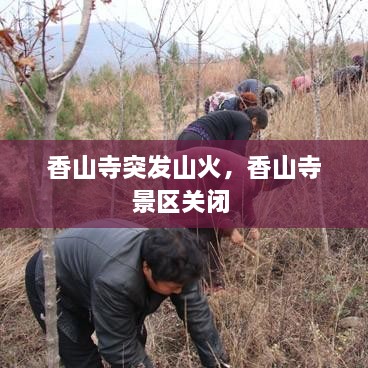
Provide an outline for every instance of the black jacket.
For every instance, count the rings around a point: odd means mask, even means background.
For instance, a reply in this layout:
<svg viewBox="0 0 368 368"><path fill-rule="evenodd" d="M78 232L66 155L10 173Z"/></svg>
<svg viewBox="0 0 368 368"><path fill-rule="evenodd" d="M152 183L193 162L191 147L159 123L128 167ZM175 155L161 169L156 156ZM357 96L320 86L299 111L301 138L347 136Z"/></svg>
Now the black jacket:
<svg viewBox="0 0 368 368"><path fill-rule="evenodd" d="M194 122L189 125L189 127L192 125L201 126L208 134L210 140L248 140L252 133L252 126L250 118L244 112L236 111L216 111L203 116L199 118Z"/></svg>
<svg viewBox="0 0 368 368"><path fill-rule="evenodd" d="M107 220L106 228L77 228L67 230L56 236L55 247L57 282L60 289L61 316L58 321L59 327L72 339L78 339L78 326L77 311L81 309L89 309L95 327L100 353L112 366L133 367L142 362L148 367L153 366L136 334L147 315L154 312L166 297L156 293L148 288L142 269L141 247L145 229L125 228L107 228L114 226L114 220ZM172 295L171 299L180 318L184 320L184 308L187 327L204 366L216 366L216 360L213 353L220 357L224 354L219 336L214 324L212 315L206 299L200 291L198 284L186 286L180 295ZM36 282L40 294L43 294L43 272L41 258L36 267Z"/></svg>
<svg viewBox="0 0 368 368"><path fill-rule="evenodd" d="M252 134L253 127L250 119L246 113L239 111L225 110L227 111L218 111L212 112L199 118L188 126L184 131L185 133L188 129L197 128L206 131L207 140L214 141L220 140L221 141L232 141L226 147L234 152L244 156L245 152L245 146L244 141L249 140ZM179 141L183 138L179 137Z"/></svg>
<svg viewBox="0 0 368 368"><path fill-rule="evenodd" d="M333 81L338 94L341 94L348 91L349 87L353 87L359 83L362 79L363 73L362 68L358 66L352 65L353 66L348 66L340 68L335 71L333 75Z"/></svg>

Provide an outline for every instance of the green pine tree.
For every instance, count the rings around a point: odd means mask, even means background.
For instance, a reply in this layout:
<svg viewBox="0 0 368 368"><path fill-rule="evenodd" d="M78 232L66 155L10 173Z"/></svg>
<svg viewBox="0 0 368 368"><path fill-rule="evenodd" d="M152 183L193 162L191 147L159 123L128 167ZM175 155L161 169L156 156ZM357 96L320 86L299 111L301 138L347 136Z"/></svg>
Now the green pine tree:
<svg viewBox="0 0 368 368"><path fill-rule="evenodd" d="M178 126L186 119L186 115L183 110L186 100L184 95L182 82L180 79L180 66L182 65L178 43L174 40L169 47L168 54L163 64L162 68L164 76L164 89L166 106L169 117L169 126L172 137L176 136Z"/></svg>
<svg viewBox="0 0 368 368"><path fill-rule="evenodd" d="M293 36L289 37L287 46L286 51L286 63L288 75L290 80L302 74L307 67L307 63L305 57L305 49L304 44L300 41L296 39L297 38Z"/></svg>
<svg viewBox="0 0 368 368"><path fill-rule="evenodd" d="M246 77L248 78L257 79L264 83L268 83L269 79L265 72L263 67L264 57L264 53L259 49L255 43L251 43L248 48L244 42L242 45L242 53L240 59L241 62L249 67L249 71Z"/></svg>
<svg viewBox="0 0 368 368"><path fill-rule="evenodd" d="M71 139L70 130L75 125L75 105L67 92L65 92L61 107L58 112L57 116L56 139ZM8 106L6 111L11 116L15 117L17 121L17 126L10 131L6 133L6 137L11 137L8 139L26 139L28 135L26 129L25 117L23 116L19 105ZM46 82L44 76L38 72L34 72L29 81L31 86L38 96L43 99L46 93ZM23 88L27 96L37 111L40 116L44 112L38 107L33 94L28 86L25 84ZM31 115L29 115L35 128L36 132L35 138L41 139L44 133L43 128L37 120ZM19 92L15 91L14 92L17 96Z"/></svg>
<svg viewBox="0 0 368 368"><path fill-rule="evenodd" d="M120 82L118 72L113 69L110 64L105 64L98 70L90 74L88 81L88 85L96 94L107 89L112 90L116 97L119 95L119 90L121 87L123 109L121 109L119 97L112 107L105 104L103 100L98 103L86 102L83 107L84 116L84 120L88 122L89 137L93 138L101 132L110 139L147 139L150 126L150 122L147 108L142 98L131 89L132 79L136 74L131 75L128 71L124 71ZM125 127L121 132L121 126Z"/></svg>

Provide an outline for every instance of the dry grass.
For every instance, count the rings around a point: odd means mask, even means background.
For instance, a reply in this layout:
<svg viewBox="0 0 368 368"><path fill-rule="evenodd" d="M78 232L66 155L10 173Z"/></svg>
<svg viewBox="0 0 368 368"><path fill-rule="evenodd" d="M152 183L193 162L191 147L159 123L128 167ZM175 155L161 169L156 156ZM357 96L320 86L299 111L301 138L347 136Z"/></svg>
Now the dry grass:
<svg viewBox="0 0 368 368"><path fill-rule="evenodd" d="M219 90L232 90L234 86L245 78L246 72L245 66L236 59L205 63L202 70L202 75L201 94L204 98L209 93ZM80 125L84 123L80 118L83 114L83 107L87 101L96 106L101 106L101 108L108 108L113 106L116 102L118 98L117 93L113 90L113 86L107 85L106 88L101 88L97 91L92 91L84 87L74 87L68 91L76 105L76 125ZM160 114L160 110L159 106L160 100L158 82L157 76L152 72L138 72L134 77L134 82L131 86L133 92L143 99L150 114L150 117L154 122ZM178 77L183 86L184 94L188 102L189 109L194 102L194 96L196 76L196 65L192 64L186 64L180 69ZM186 106L185 110L188 110Z"/></svg>
<svg viewBox="0 0 368 368"><path fill-rule="evenodd" d="M265 57L264 66L265 71L266 75L268 75L271 80L276 81L280 81L285 80L286 68L284 57L281 53L276 55L270 55Z"/></svg>
<svg viewBox="0 0 368 368"><path fill-rule="evenodd" d="M29 258L35 251L35 250L39 245L39 241L32 231L13 230L9 230L0 232L0 294L2 303L9 305L12 302L25 302L24 289L19 286L23 283L24 274L25 260Z"/></svg>
<svg viewBox="0 0 368 368"><path fill-rule="evenodd" d="M331 84L321 89L321 139L325 139L329 140L366 139L368 132L368 106L366 103L368 95L368 90L362 90L357 94L351 98L344 99L337 96ZM272 114L269 126L265 132L265 136L270 139L285 139L294 140L315 139L315 129L313 101L312 94L297 96L293 98L289 97L280 107L271 112Z"/></svg>
<svg viewBox="0 0 368 368"><path fill-rule="evenodd" d="M223 261L225 268L226 291L209 297L217 324L232 360L233 367L244 368L368 368L368 255L368 230L329 230L331 253L328 257L322 254L320 231L307 229L265 230L259 244L261 250L273 260L273 264L258 265L247 253L224 242L223 247ZM29 308L26 304L23 283L23 274L26 261L38 246L37 234L23 230L1 230L0 238L0 367L15 367L28 368L43 367L43 339ZM148 349L160 368L199 368L198 358L170 303L164 303L158 312L151 316L147 322L149 333ZM366 139L368 132L368 92L363 92L350 100L338 99L330 85L322 89L322 139ZM270 124L264 134L267 139L314 139L314 125L312 95L306 95L290 99L273 112ZM232 60L229 64L208 64L204 70L205 82L202 90L231 89L234 84L242 79L245 71L240 63ZM140 82L135 84L135 89L147 102L150 108L153 124L152 133L155 138L162 137L162 125L158 115L158 92L155 77L141 78ZM74 89L71 94L81 107L83 101L92 101L106 108L109 96L103 90L98 97L87 90ZM361 329L343 329L339 327L338 321L345 316L357 316L365 323ZM188 97L192 97L194 73L194 67L187 67L182 73L188 81L186 88ZM192 103L186 106L187 122L193 120L194 107ZM275 81L282 77L281 70L274 73ZM106 105L100 103L106 99Z"/></svg>
<svg viewBox="0 0 368 368"><path fill-rule="evenodd" d="M248 253L225 242L222 245L222 255L225 271L226 290L209 297L219 331L230 354L233 366L243 368L303 367L310 368L362 368L368 366L368 354L366 348L368 336L368 273L367 268L368 230L329 230L331 254L328 258L321 251L321 241L318 230L301 229L297 230L265 230L260 243L261 250L273 261L268 264L258 264ZM23 276L25 262L38 246L33 234L21 231L2 230L1 235L2 282L1 286L0 353L0 367L43 367L43 339L29 308L25 303ZM161 368L200 368L198 358L171 304L167 301L147 322L149 337L147 349ZM342 329L337 325L340 319L347 316L356 316L362 319L364 326L360 329Z"/></svg>
<svg viewBox="0 0 368 368"><path fill-rule="evenodd" d="M26 298L24 283L24 274L26 262L31 256L38 249L40 242L37 235L38 231L24 230L1 230L0 233L0 344L0 366L5 368L9 367L27 367L34 368L44 366L42 353L44 349L44 345L41 333L29 307Z"/></svg>
<svg viewBox="0 0 368 368"><path fill-rule="evenodd" d="M205 98L207 94L217 91L231 91L241 81L245 79L247 68L237 59L232 59L224 61L211 62L203 66L201 77L203 81L201 85L201 95ZM185 88L188 98L194 99L195 84L196 76L196 67L192 66L187 68L187 75L186 80L190 82Z"/></svg>
<svg viewBox="0 0 368 368"><path fill-rule="evenodd" d="M366 231L329 231L329 237L335 248L330 257L326 258L320 252L320 242L318 231L302 230L270 230L263 238L261 242L262 251L269 255L282 271L275 272L271 264L258 265L242 250L223 244L223 254L227 287L225 291L209 297L210 303L216 317L217 324L227 348L230 353L233 366L242 368L303 367L347 367L351 368L366 367L368 363L368 355L365 348L368 336L368 306L366 301L368 288ZM159 314L151 317L150 321L152 354L162 367L199 367L195 355L186 353L192 350L182 329L181 325L168 305L163 305ZM365 322L364 328L359 330L343 330L338 327L338 321L347 315L360 316ZM183 361L178 360L178 356L184 359L185 365L180 365Z"/></svg>

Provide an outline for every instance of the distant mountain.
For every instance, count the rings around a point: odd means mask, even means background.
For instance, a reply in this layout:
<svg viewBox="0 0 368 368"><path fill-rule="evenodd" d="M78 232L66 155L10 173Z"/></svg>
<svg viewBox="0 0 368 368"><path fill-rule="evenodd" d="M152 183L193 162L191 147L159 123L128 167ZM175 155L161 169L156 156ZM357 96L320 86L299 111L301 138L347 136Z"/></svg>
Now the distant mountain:
<svg viewBox="0 0 368 368"><path fill-rule="evenodd" d="M121 25L115 22L110 22L102 27L100 24L92 23L90 25L86 44L74 70L82 73L89 72L92 68L97 69L102 65L108 62L114 65L118 65L117 59L113 48L108 39L120 44L123 38L119 35L124 35L124 45L126 62L129 67L138 63L151 63L154 59L153 51L147 38L149 31L133 23L127 23L124 30ZM48 53L52 67L57 65L62 61L61 32L60 27L54 26L48 28L48 40L47 45ZM64 25L65 54L67 55L71 50L79 31L79 25ZM187 58L195 56L196 50L185 45L179 42L179 47L183 57Z"/></svg>

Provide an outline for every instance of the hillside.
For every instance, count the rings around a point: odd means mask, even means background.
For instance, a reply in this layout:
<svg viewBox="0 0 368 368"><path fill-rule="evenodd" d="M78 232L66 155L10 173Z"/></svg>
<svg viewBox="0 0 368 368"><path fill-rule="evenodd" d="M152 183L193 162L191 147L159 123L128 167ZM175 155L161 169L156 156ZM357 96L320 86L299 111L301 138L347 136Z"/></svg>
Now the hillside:
<svg viewBox="0 0 368 368"><path fill-rule="evenodd" d="M118 65L116 54L110 43L116 44L118 48L123 44L124 54L124 63L128 68L138 63L143 64L150 64L154 59L153 51L148 38L149 31L133 23L127 23L124 25L114 22L99 23L91 23L89 29L86 44L74 70L84 75L93 69L96 70L104 64L109 63L117 67ZM52 65L56 65L61 62L62 55L61 50L62 39L60 27L54 26L48 28L48 43L47 41L48 56L52 61ZM79 25L65 25L63 31L65 54L67 55L72 48L79 31ZM182 53L188 56L194 55L195 51L186 45L178 43Z"/></svg>

